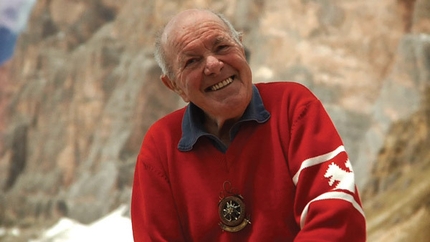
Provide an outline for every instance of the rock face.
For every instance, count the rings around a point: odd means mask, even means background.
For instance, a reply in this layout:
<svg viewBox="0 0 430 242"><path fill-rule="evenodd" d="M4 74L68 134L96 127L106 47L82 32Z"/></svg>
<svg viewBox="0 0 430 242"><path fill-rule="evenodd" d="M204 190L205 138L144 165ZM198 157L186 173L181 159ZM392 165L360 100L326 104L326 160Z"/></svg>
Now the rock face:
<svg viewBox="0 0 430 242"><path fill-rule="evenodd" d="M362 198L366 202L365 207L367 217L369 241L388 241L392 242L411 241L427 241L430 236L429 228L430 224L430 180L427 176L430 172L430 121L430 87L425 87L425 96L417 110L408 118L395 122L389 129L384 142L377 156L377 162L373 167L369 181Z"/></svg>
<svg viewBox="0 0 430 242"><path fill-rule="evenodd" d="M135 158L146 130L155 120L183 104L176 95L169 91L159 81L160 71L152 56L154 37L169 18L178 11L192 7L208 7L225 14L244 35L244 43L250 51L250 60L255 82L290 80L301 82L310 88L323 102L343 138L356 172L360 189L367 194L378 194L386 191L379 189L389 183L379 176L381 154L393 148L386 145L387 139L397 139L393 126L412 117L422 108L426 91L430 83L430 4L429 0L365 1L292 0L286 1L267 0L200 1L79 0L73 1L39 0L34 7L28 28L21 36L13 60L0 68L0 153L0 226L31 226L40 222L54 220L58 211L86 224L93 221L129 200ZM391 166L391 159L385 158L386 166ZM370 201L373 196L369 195L364 202Z"/></svg>
<svg viewBox="0 0 430 242"><path fill-rule="evenodd" d="M370 127L367 131L363 141L360 143L361 151L357 161L360 165L364 165L369 168L366 170L360 170L359 177L364 177L370 170L386 138L385 135L391 127L394 122L410 117L414 113L418 111L423 101L424 92L430 85L430 35L426 34L406 34L400 40L393 66L389 74L384 80L379 96L374 105L372 113L372 119Z"/></svg>

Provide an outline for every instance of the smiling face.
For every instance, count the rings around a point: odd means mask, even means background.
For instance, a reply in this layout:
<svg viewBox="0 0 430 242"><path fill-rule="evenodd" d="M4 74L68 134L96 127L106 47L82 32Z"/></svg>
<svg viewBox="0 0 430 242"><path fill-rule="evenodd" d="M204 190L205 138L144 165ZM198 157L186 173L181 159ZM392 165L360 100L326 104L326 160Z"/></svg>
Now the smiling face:
<svg viewBox="0 0 430 242"><path fill-rule="evenodd" d="M168 56L167 62L169 62L173 72L172 80L164 74L161 78L164 84L176 92L187 102L192 102L203 110L208 117L219 123L227 120L240 118L250 101L252 94L252 77L251 70L246 60L243 47L233 39L228 28L222 20L212 12L201 10L189 10L179 14L167 25L162 37L162 42L164 49Z"/></svg>

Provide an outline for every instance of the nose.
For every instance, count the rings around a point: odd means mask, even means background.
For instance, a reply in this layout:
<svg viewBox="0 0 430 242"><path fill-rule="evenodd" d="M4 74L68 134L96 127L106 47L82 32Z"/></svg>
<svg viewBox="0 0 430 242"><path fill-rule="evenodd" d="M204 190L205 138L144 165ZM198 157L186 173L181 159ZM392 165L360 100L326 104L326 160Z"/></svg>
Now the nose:
<svg viewBox="0 0 430 242"><path fill-rule="evenodd" d="M216 75L219 74L221 70L224 65L224 63L214 56L212 55L210 55L206 57L206 62L204 71L205 75L209 75L214 74Z"/></svg>

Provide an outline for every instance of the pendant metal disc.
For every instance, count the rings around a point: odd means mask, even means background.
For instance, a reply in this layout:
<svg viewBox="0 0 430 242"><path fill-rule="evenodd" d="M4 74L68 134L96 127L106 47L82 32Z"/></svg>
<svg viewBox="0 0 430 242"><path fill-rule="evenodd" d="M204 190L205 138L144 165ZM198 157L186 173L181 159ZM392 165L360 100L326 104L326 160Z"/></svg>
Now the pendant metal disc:
<svg viewBox="0 0 430 242"><path fill-rule="evenodd" d="M220 225L222 229L231 232L236 232L244 228L249 223L249 220L245 219L245 204L240 196L229 196L224 198L219 202L219 206L218 210L220 219L222 223Z"/></svg>

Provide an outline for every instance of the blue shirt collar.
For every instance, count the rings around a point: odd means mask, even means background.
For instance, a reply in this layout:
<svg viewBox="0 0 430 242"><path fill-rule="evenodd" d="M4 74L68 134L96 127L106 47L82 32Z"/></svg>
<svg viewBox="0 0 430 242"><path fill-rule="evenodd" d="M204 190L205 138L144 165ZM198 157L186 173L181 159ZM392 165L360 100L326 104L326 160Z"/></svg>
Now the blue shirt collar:
<svg viewBox="0 0 430 242"><path fill-rule="evenodd" d="M227 148L217 137L205 131L203 123L203 117L204 115L202 110L192 103L187 106L182 122L182 136L178 144L178 149L181 151L190 151L199 138L204 136L208 137L217 148L221 151L225 153ZM270 113L265 109L263 102L258 90L254 84L253 87L253 93L251 101L244 113L238 122L233 125L230 131L230 136L232 140L237 133L239 129L241 123L249 121L254 121L258 123L263 123L267 121L270 117Z"/></svg>

